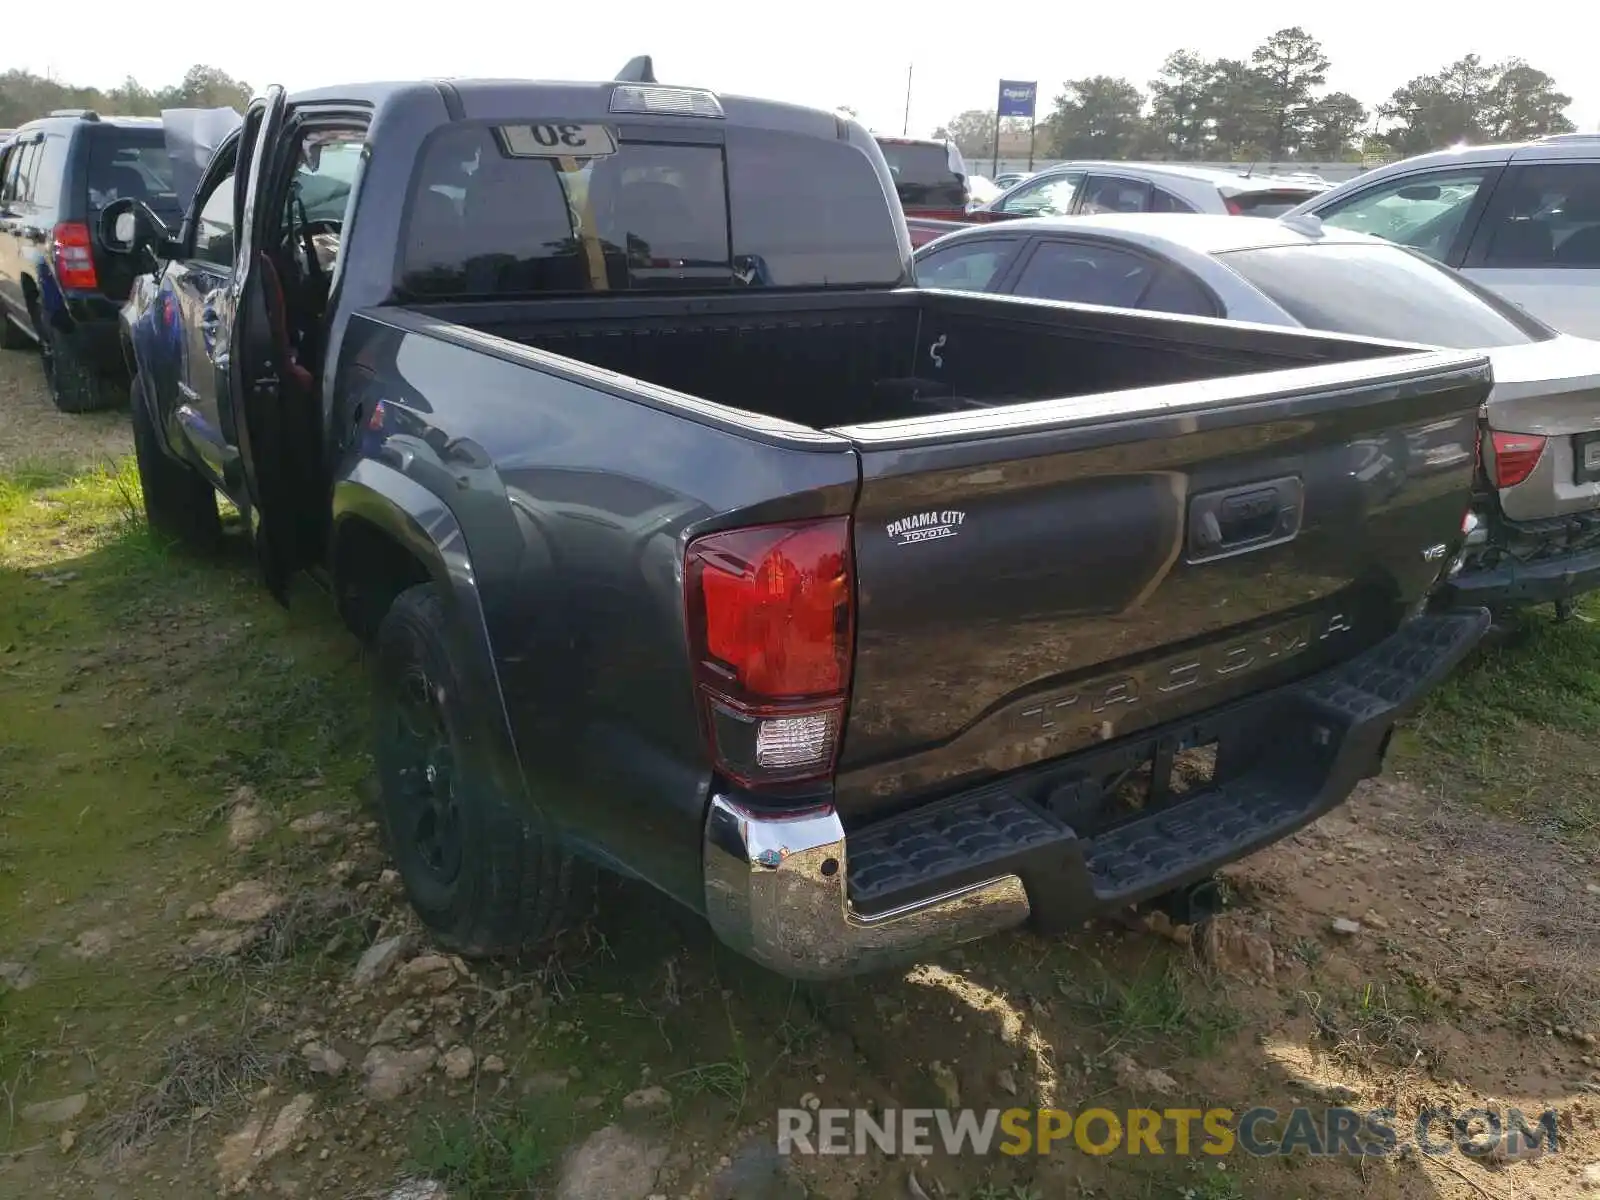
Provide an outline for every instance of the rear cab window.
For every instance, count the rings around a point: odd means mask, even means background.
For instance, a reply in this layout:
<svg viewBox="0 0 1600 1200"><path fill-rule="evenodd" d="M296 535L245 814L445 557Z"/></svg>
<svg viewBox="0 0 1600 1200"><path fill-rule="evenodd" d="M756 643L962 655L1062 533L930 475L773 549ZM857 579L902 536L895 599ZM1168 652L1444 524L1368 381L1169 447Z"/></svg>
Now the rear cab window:
<svg viewBox="0 0 1600 1200"><path fill-rule="evenodd" d="M136 128L101 125L90 131L87 161L89 207L91 218L117 199L138 199L163 218L182 218L182 208L175 190L172 165L167 152L162 131L159 127Z"/></svg>
<svg viewBox="0 0 1600 1200"><path fill-rule="evenodd" d="M1258 191L1234 191L1224 187L1221 191L1225 208L1234 215L1274 218L1282 216L1318 194L1315 190L1303 189L1278 189Z"/></svg>
<svg viewBox="0 0 1600 1200"><path fill-rule="evenodd" d="M615 143L605 127L594 125L586 157L542 148L525 132L542 126L455 125L435 134L421 158L409 198L402 252L401 291L417 297L508 296L638 290L699 290L750 287L894 286L904 278L890 204L868 155L850 144L758 129L729 128L723 145L637 140Z"/></svg>
<svg viewBox="0 0 1600 1200"><path fill-rule="evenodd" d="M960 153L953 145L944 143L883 138L878 143L893 177L902 204L921 207L962 208L968 200L967 169Z"/></svg>
<svg viewBox="0 0 1600 1200"><path fill-rule="evenodd" d="M1469 280L1413 252L1395 246L1327 243L1224 252L1216 257L1309 329L1461 349L1482 349L1548 340L1555 332Z"/></svg>

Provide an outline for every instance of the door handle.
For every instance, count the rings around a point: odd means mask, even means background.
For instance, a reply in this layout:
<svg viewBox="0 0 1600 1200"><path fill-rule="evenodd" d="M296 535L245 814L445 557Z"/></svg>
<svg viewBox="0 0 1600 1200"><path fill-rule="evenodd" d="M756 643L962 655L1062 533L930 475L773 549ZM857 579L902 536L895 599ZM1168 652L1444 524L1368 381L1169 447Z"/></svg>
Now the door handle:
<svg viewBox="0 0 1600 1200"><path fill-rule="evenodd" d="M1299 533L1303 513L1304 491L1300 477L1282 477L1203 493L1191 499L1188 527L1189 562L1200 562L1273 546L1292 540Z"/></svg>

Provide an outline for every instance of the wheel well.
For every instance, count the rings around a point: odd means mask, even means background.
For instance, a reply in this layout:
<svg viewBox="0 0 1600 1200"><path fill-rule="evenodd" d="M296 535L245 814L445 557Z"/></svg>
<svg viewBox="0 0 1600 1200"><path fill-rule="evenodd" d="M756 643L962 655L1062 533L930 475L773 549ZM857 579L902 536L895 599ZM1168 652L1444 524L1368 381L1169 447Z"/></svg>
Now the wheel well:
<svg viewBox="0 0 1600 1200"><path fill-rule="evenodd" d="M378 627L396 597L408 588L432 580L432 574L422 560L384 530L362 518L350 517L338 527L332 557L333 582L338 611L348 627L365 642L371 642L376 635Z"/></svg>

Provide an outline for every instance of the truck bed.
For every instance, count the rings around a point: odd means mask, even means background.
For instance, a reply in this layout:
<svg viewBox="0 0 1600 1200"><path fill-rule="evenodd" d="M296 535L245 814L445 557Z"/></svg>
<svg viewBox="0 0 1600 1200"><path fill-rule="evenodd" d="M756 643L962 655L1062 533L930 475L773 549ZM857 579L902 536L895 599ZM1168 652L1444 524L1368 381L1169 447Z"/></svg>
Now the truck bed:
<svg viewBox="0 0 1600 1200"><path fill-rule="evenodd" d="M1424 598L1458 542L1472 474L1475 415L1490 386L1484 357L1295 331L1024 300L908 289L871 296L738 296L389 309L375 315L396 336L443 344L427 378L466 377L524 415L527 430L495 455L522 510L561 509L570 477L590 480L586 520L631 526L618 475L649 481L652 536L821 515L850 516L853 533L854 649L849 701L830 795L847 827L864 827L965 785L1124 743L1135 761L1174 723L1322 672L1383 641ZM594 642L638 666L643 613L605 626ZM377 363L402 353L379 342L358 356ZM1220 768L1230 775L1251 763L1231 752ZM1072 818L1086 835L1105 814ZM1183 744L1215 740L1192 730L1175 737Z"/></svg>
<svg viewBox="0 0 1600 1200"><path fill-rule="evenodd" d="M817 429L902 419L1051 398L1067 398L1152 386L1223 378L1295 366L1362 359L1396 351L1377 342L999 297L907 290L891 293L763 296L749 293L691 301L650 297L426 307L429 316L727 406Z"/></svg>

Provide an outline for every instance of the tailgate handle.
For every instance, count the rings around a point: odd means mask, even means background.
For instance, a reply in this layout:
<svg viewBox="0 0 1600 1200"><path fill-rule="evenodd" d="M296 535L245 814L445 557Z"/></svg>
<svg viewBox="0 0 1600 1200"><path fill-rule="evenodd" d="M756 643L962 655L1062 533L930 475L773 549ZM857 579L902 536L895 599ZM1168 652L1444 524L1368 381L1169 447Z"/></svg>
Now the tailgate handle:
<svg viewBox="0 0 1600 1200"><path fill-rule="evenodd" d="M1299 532L1303 509L1303 484L1299 477L1291 476L1197 494L1191 498L1188 525L1188 561L1200 562L1281 544L1293 539Z"/></svg>

